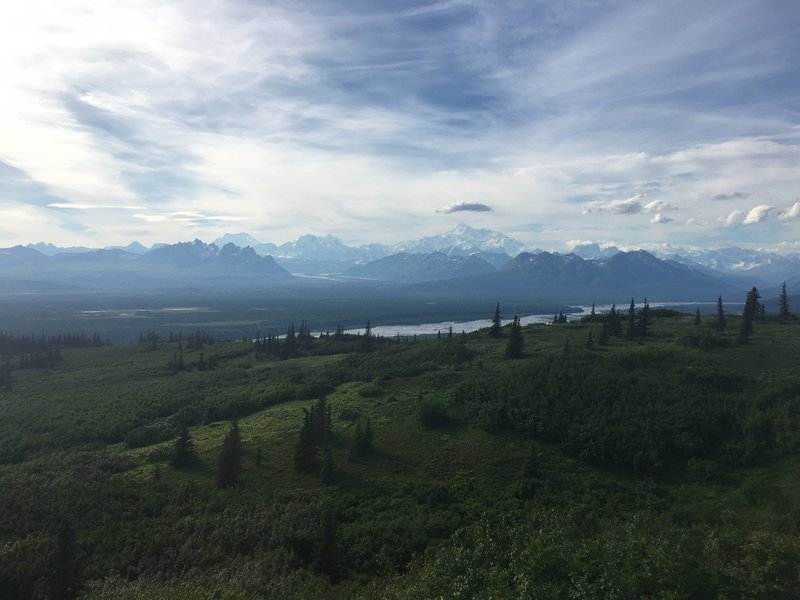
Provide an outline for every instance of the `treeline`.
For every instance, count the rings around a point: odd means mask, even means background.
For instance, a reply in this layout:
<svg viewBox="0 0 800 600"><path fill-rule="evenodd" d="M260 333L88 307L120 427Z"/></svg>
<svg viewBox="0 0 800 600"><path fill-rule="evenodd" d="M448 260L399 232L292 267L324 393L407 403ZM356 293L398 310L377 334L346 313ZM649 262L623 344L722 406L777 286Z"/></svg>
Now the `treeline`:
<svg viewBox="0 0 800 600"><path fill-rule="evenodd" d="M0 389L10 391L13 387L13 377L12 372L16 369L48 369L63 360L61 349L99 347L111 345L110 339L101 337L98 332L91 335L80 333L65 333L47 336L43 334L16 335L5 332L0 332Z"/></svg>

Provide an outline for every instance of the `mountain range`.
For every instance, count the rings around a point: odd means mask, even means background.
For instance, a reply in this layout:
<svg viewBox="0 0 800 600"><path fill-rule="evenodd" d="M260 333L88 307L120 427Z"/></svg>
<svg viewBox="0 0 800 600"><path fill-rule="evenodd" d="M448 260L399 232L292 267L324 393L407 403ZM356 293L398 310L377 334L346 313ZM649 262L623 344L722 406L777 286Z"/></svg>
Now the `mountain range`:
<svg viewBox="0 0 800 600"><path fill-rule="evenodd" d="M199 241L156 245L149 249L135 242L126 246L101 249L61 248L45 243L0 249L0 282L7 291L60 289L124 291L130 289L240 289L302 283L304 275L340 284L380 283L395 286L404 293L443 296L463 295L587 301L645 295L658 300L714 299L719 294L737 294L753 285L770 289L787 280L790 290L800 286L800 256L737 248L713 250L684 250L663 246L654 251L623 251L613 246L582 244L565 254L537 250L525 251L521 243L499 232L461 225L443 234L389 246L377 244L349 246L333 236L307 235L279 245L260 241L247 233L227 234L209 244Z"/></svg>

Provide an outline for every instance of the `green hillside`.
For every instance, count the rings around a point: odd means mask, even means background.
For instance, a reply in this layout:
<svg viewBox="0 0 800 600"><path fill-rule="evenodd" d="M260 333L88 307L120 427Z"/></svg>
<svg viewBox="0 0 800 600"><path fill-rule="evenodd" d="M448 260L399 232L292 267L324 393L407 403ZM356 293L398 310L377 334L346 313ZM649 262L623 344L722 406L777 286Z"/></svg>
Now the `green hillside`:
<svg viewBox="0 0 800 600"><path fill-rule="evenodd" d="M727 332L687 315L654 310L648 322L614 336L603 316L577 323L523 326L523 357L508 359L509 327L493 338L489 331L422 340L368 338L342 335L316 339L222 342L200 334L168 340L150 336L128 347L41 341L41 348L18 353L6 339L0 409L0 598L763 598L794 597L800 581L800 322L756 321L748 343L739 340L739 318L729 318ZM235 420L241 442L240 470L222 469L235 483L220 488L220 453ZM179 457L174 449L181 433L189 443Z"/></svg>

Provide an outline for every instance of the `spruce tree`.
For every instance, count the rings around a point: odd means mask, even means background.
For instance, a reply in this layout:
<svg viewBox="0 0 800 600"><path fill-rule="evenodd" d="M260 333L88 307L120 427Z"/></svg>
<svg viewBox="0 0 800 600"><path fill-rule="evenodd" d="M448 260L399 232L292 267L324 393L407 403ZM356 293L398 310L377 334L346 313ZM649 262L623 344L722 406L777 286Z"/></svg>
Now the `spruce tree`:
<svg viewBox="0 0 800 600"><path fill-rule="evenodd" d="M496 305L495 311L491 321L490 331L489 332L490 336L495 338L500 336L501 330L501 325L500 306L499 301Z"/></svg>
<svg viewBox="0 0 800 600"><path fill-rule="evenodd" d="M224 439L219 458L217 467L216 482L219 488L227 488L236 484L241 470L241 462L243 451L240 435L238 427L238 423L234 421L231 426Z"/></svg>
<svg viewBox="0 0 800 600"><path fill-rule="evenodd" d="M311 413L308 409L304 409L304 422L299 432L298 441L295 447L294 456L294 462L296 470L303 472L307 472L312 471L317 463L317 449L313 437L311 421Z"/></svg>
<svg viewBox="0 0 800 600"><path fill-rule="evenodd" d="M612 306L608 315L608 333L613 336L620 337L622 333L622 329L620 319L620 315L614 302Z"/></svg>
<svg viewBox="0 0 800 600"><path fill-rule="evenodd" d="M594 344L593 335L591 331L588 334L586 346L590 350L594 348Z"/></svg>
<svg viewBox="0 0 800 600"><path fill-rule="evenodd" d="M180 431L177 439L173 448L171 459L171 465L176 468L184 468L193 464L197 461L197 457L193 442L188 429L184 426Z"/></svg>
<svg viewBox="0 0 800 600"><path fill-rule="evenodd" d="M759 299L760 295L756 287L754 287L746 294L746 300L743 312L740 330L738 339L740 343L747 343L753 331L753 323L758 315L760 307Z"/></svg>
<svg viewBox="0 0 800 600"><path fill-rule="evenodd" d="M699 326L701 323L701 317L699 308L697 308L695 316L694 323L695 326Z"/></svg>
<svg viewBox="0 0 800 600"><path fill-rule="evenodd" d="M506 358L516 359L523 357L523 339L519 317L515 315L511 325L511 328L508 342L506 347L505 354Z"/></svg>
<svg viewBox="0 0 800 600"><path fill-rule="evenodd" d="M779 298L779 302L778 317L781 323L785 323L789 319L791 315L789 307L788 298L785 280L782 285L781 292Z"/></svg>
<svg viewBox="0 0 800 600"><path fill-rule="evenodd" d="M726 318L724 310L723 303L721 295L717 299L716 323L715 325L717 330L722 333L726 330L727 324Z"/></svg>
<svg viewBox="0 0 800 600"><path fill-rule="evenodd" d="M632 297L628 312L626 335L627 339L634 339L636 332L636 317L635 302Z"/></svg>
<svg viewBox="0 0 800 600"><path fill-rule="evenodd" d="M643 308L639 312L639 318L637 328L638 335L645 338L649 333L649 327L651 320L651 313L648 300L645 297Z"/></svg>
<svg viewBox="0 0 800 600"><path fill-rule="evenodd" d="M364 352L370 352L373 347L373 338L371 324L368 319L361 343L361 350Z"/></svg>

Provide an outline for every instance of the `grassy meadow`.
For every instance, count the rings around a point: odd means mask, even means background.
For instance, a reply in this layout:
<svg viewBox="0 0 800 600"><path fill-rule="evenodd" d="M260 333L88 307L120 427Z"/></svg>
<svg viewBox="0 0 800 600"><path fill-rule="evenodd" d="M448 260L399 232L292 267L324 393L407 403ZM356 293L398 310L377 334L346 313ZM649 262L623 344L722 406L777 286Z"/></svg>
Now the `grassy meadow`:
<svg viewBox="0 0 800 600"><path fill-rule="evenodd" d="M66 349L50 368L19 368L10 356L12 381L0 394L0 597L7 598L763 598L792 597L800 587L800 322L757 321L748 344L737 340L739 318L730 316L724 333L713 328L713 318L655 310L646 331L603 338L604 317L573 323L522 327L524 356L508 359L509 327L493 338L488 331L419 341L341 336L300 341L291 356L281 360L250 341L144 339L136 344ZM327 408L325 444L314 446L315 468L298 471L296 457L305 411L324 397ZM234 486L218 486L220 451L235 420L241 439L240 471ZM188 432L194 459L179 466L173 457L180 432ZM355 453L354 441L367 426L373 435L368 449ZM325 462L333 475L320 476Z"/></svg>

